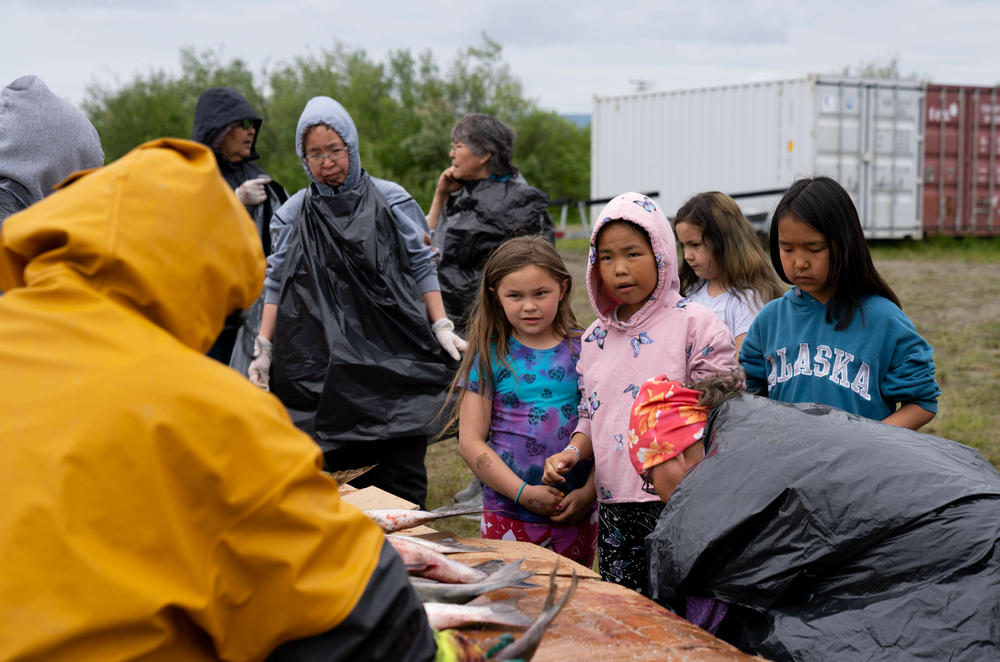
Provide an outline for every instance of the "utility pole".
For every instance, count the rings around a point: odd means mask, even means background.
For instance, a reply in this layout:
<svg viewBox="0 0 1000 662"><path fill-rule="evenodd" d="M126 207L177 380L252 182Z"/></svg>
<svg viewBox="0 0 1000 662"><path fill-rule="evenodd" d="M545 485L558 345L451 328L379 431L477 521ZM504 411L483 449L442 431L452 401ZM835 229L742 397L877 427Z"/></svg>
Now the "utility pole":
<svg viewBox="0 0 1000 662"><path fill-rule="evenodd" d="M654 81L646 79L630 79L629 82L633 87L635 93L640 93L645 92L651 89L654 83Z"/></svg>

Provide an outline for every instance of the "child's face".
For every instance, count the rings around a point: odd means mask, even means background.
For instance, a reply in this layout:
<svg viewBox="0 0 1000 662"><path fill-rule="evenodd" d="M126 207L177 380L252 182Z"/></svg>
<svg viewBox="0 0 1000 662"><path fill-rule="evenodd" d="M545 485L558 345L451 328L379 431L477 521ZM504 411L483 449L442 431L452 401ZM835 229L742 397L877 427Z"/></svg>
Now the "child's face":
<svg viewBox="0 0 1000 662"><path fill-rule="evenodd" d="M536 349L547 349L561 339L555 337L552 327L561 300L566 291L566 283L560 283L546 270L534 265L529 265L507 275L500 280L495 291L507 318L514 329L514 338L523 344Z"/></svg>
<svg viewBox="0 0 1000 662"><path fill-rule="evenodd" d="M618 312L619 319L627 320L639 310L657 286L658 275L656 261L648 237L642 232L625 223L612 222L599 233L597 244L597 260L601 279L604 286L610 293L622 302Z"/></svg>
<svg viewBox="0 0 1000 662"><path fill-rule="evenodd" d="M827 284L830 254L827 242L823 235L793 215L787 214L778 220L778 244L782 266L787 278L803 292L808 293L820 302L825 304L836 290Z"/></svg>
<svg viewBox="0 0 1000 662"><path fill-rule="evenodd" d="M704 241L702 231L692 223L684 222L678 222L675 227L677 236L683 250L683 256L685 261L691 268L698 278L710 281L719 278L719 267L714 257L712 247Z"/></svg>

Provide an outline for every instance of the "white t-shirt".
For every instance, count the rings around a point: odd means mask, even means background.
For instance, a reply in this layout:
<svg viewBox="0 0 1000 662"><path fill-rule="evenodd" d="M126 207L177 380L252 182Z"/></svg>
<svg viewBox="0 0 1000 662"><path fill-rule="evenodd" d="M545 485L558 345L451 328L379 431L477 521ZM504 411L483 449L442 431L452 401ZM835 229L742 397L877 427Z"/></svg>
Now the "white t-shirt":
<svg viewBox="0 0 1000 662"><path fill-rule="evenodd" d="M708 281L702 278L685 297L712 310L733 334L734 338L747 332L752 322L764 305L752 290L738 290L730 289L715 297L708 295Z"/></svg>

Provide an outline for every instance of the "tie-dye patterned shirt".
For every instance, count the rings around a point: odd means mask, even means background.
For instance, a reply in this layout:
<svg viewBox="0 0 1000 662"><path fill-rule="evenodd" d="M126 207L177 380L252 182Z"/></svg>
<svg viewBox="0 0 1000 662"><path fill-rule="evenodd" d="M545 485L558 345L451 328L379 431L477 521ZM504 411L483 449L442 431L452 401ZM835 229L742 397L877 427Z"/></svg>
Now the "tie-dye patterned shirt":
<svg viewBox="0 0 1000 662"><path fill-rule="evenodd" d="M580 338L566 339L554 348L543 350L528 348L510 337L508 341L510 368L498 359L494 348L491 354L491 362L494 378L490 431L487 443L513 472L530 485L540 485L546 457L565 449L577 424L579 395L576 366L580 350ZM532 522L547 522L549 518L534 513L484 485L483 505L485 509L494 509L511 518ZM566 492L581 487L589 476L591 465L589 461L580 463L567 475ZM478 363L473 364L466 388L479 394Z"/></svg>

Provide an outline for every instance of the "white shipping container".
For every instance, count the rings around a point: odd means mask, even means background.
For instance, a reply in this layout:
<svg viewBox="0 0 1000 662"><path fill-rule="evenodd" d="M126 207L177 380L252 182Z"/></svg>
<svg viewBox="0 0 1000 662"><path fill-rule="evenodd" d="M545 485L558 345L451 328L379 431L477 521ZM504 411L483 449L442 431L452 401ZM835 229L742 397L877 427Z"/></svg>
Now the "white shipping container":
<svg viewBox="0 0 1000 662"><path fill-rule="evenodd" d="M710 189L736 195L745 214L763 230L784 189L802 175L827 175L839 181L855 200L867 238L922 237L921 225L924 86L912 82L811 75L799 79L610 97L595 96L592 120L591 198L607 198L625 191L659 191L658 202L669 217L691 196Z"/></svg>

